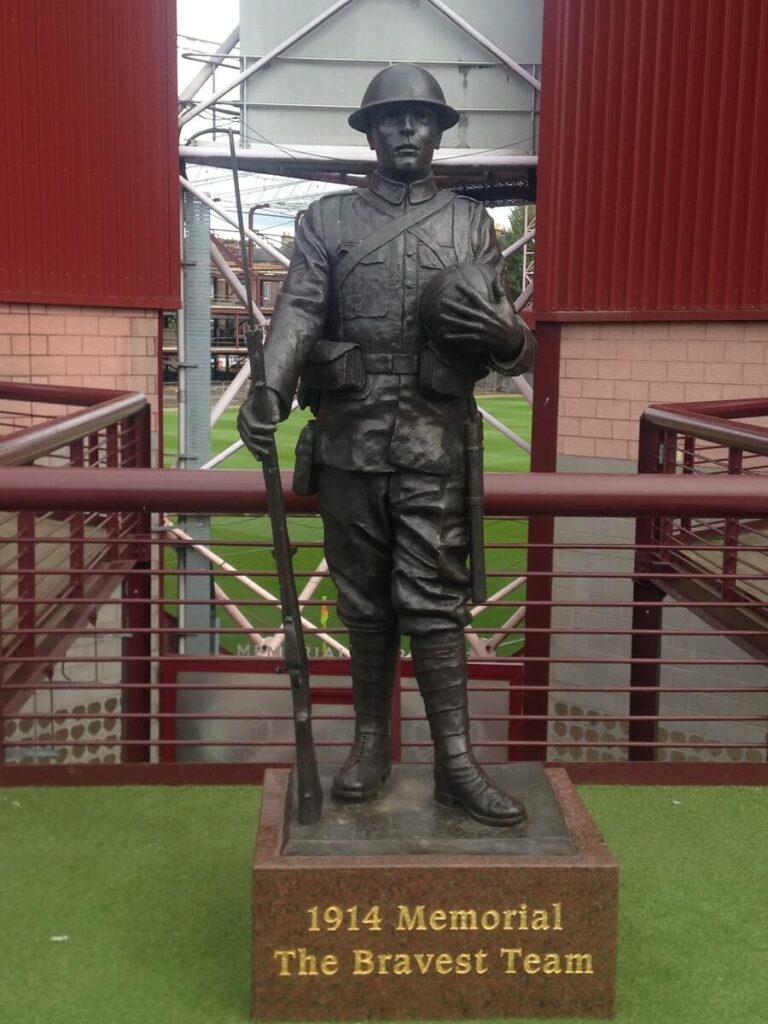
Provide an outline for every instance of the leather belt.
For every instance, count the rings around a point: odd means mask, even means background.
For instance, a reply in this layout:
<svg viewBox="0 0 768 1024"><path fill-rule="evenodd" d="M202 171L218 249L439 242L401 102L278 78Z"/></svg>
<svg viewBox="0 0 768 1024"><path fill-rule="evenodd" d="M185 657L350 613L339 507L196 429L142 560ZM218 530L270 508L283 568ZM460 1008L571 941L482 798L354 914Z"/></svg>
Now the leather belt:
<svg viewBox="0 0 768 1024"><path fill-rule="evenodd" d="M418 355L405 353L375 353L363 352L365 370L370 373L387 373L408 375L418 373Z"/></svg>

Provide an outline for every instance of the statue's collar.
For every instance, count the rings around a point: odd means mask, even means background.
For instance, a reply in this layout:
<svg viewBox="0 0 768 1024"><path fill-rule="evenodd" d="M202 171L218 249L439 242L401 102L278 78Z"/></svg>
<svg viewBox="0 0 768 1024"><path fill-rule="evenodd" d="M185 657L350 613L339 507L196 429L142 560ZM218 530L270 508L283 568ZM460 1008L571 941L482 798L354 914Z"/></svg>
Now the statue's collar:
<svg viewBox="0 0 768 1024"><path fill-rule="evenodd" d="M402 204L406 194L410 202L416 204L424 202L434 196L437 191L435 180L432 174L423 179L412 182L399 182L384 177L378 171L374 171L371 177L369 187L372 192L389 203L395 205Z"/></svg>

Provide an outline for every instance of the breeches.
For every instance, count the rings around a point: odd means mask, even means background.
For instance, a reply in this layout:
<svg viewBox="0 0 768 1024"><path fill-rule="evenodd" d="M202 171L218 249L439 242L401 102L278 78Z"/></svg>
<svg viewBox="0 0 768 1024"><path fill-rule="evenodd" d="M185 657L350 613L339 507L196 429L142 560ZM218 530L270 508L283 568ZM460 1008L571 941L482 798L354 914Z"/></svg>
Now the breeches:
<svg viewBox="0 0 768 1024"><path fill-rule="evenodd" d="M468 550L463 473L443 476L407 471L388 473L353 472L320 466L318 497L325 535L325 554L338 594L338 610L342 620L350 630L378 631L398 624L400 632L412 636L462 628L471 620L466 605L469 592Z"/></svg>

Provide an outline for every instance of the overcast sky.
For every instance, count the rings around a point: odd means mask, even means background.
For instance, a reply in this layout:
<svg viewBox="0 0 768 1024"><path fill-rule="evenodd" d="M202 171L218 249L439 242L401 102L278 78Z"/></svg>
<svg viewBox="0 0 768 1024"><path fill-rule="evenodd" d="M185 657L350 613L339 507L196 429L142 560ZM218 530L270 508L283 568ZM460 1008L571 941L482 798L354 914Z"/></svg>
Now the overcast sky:
<svg viewBox="0 0 768 1024"><path fill-rule="evenodd" d="M203 49L209 52L216 48L239 22L239 0L177 0L177 29L180 47L178 51ZM183 89L201 67L199 63L188 60L179 59L179 90ZM201 45L200 40L204 43L215 43L216 45Z"/></svg>

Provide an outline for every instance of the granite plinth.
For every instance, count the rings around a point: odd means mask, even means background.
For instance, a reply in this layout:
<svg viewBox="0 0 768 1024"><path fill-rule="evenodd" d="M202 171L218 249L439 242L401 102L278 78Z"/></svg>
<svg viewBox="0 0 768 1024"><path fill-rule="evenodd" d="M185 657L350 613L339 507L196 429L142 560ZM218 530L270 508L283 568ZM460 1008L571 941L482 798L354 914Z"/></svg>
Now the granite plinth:
<svg viewBox="0 0 768 1024"><path fill-rule="evenodd" d="M338 804L329 797L330 774L322 775L326 797L322 821L315 826L300 826L295 817L291 780L286 770L266 773L253 876L253 1017L262 1021L318 1021L582 1016L607 1017L613 1013L616 963L618 867L563 770L519 763L488 770L500 784L524 800L530 816L526 824L510 829L489 828L433 803L430 767L399 766L378 799L361 805Z"/></svg>

